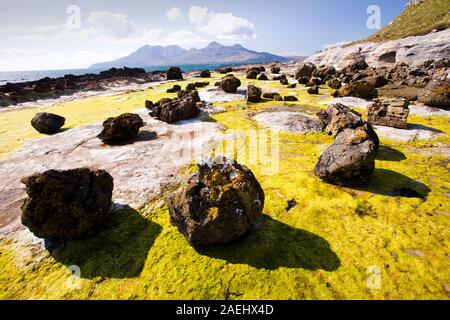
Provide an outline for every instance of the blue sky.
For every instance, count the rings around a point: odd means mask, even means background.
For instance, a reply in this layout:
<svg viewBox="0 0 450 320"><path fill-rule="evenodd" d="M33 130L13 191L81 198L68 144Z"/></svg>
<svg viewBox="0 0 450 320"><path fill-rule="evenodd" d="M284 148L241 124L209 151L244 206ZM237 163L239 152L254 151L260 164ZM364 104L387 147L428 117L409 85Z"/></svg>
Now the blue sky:
<svg viewBox="0 0 450 320"><path fill-rule="evenodd" d="M228 44L239 43L250 49L285 55L308 55L320 50L324 45L360 39L376 31L368 29L366 22L369 16L366 9L371 5L378 5L381 11L381 27L387 24L405 9L406 0L320 0L313 1L293 0L245 0L210 1L176 0L163 1L121 0L71 0L9 1L1 0L0 29L0 70L37 70L87 67L93 63L121 57L146 44L159 45L177 44L185 48L205 46L212 41Z"/></svg>

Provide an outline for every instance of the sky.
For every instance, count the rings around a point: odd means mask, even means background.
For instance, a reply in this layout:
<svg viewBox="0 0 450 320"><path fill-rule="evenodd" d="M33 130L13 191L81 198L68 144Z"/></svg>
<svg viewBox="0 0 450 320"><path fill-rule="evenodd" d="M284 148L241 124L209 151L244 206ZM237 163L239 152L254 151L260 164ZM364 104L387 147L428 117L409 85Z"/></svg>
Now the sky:
<svg viewBox="0 0 450 320"><path fill-rule="evenodd" d="M375 4L380 10L380 27L387 25L405 9L406 0L237 0L160 0L52 0L29 1L25 0L0 0L0 71L43 70L85 68L97 62L107 61L125 56L145 45L178 45L186 49L193 47L202 48L213 40L226 45L239 43L252 50L268 52L281 55L310 55L328 46L360 39L378 31L368 27L367 21L373 17L374 11L368 10Z"/></svg>

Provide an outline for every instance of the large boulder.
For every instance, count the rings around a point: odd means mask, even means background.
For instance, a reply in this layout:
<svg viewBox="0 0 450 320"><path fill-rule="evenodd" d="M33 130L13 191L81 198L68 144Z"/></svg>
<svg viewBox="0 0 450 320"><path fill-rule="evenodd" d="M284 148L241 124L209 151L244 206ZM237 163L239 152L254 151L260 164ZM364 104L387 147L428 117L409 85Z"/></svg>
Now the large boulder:
<svg viewBox="0 0 450 320"><path fill-rule="evenodd" d="M423 103L429 106L434 107L446 109L450 109L450 79L443 79L435 78L429 82L425 88L418 91L418 100Z"/></svg>
<svg viewBox="0 0 450 320"><path fill-rule="evenodd" d="M88 168L82 168L65 171L58 171L52 170L22 178L21 182L25 184L28 197L22 207L22 223L26 226L39 238L52 239L62 239L66 240L87 238L94 235L107 220L110 212L113 187L113 179L108 172L101 170L92 170Z"/></svg>
<svg viewBox="0 0 450 320"><path fill-rule="evenodd" d="M39 132L45 134L54 134L58 132L65 123L65 118L61 116L55 114L42 112L43 113L37 113L31 121L31 125Z"/></svg>
<svg viewBox="0 0 450 320"><path fill-rule="evenodd" d="M211 72L208 70L203 70L202 72L201 70L200 77L203 78L210 78L211 76Z"/></svg>
<svg viewBox="0 0 450 320"><path fill-rule="evenodd" d="M374 85L369 83L365 81L355 81L343 87L339 90L339 95L342 97L350 96L355 97L366 99L370 99L374 98L378 96L378 93Z"/></svg>
<svg viewBox="0 0 450 320"><path fill-rule="evenodd" d="M184 182L176 192L168 198L168 202L171 224L177 227L191 245L197 247L228 243L240 237L250 229L261 215L264 205L264 193L259 183L251 171L246 167L235 162L224 160L198 164L198 170Z"/></svg>
<svg viewBox="0 0 450 320"><path fill-rule="evenodd" d="M247 89L247 98L248 102L250 102L255 103L260 101L261 99L262 92L261 88L257 87L253 85L249 85Z"/></svg>
<svg viewBox="0 0 450 320"><path fill-rule="evenodd" d="M372 140L374 144L376 150L378 150L379 144L379 139L376 133L373 129L371 125L362 119L361 114L339 103L330 105L327 109L319 111L317 115L319 119L322 123L324 130L330 135L336 138L338 134L347 129L356 129L360 128L366 132L370 140Z"/></svg>
<svg viewBox="0 0 450 320"><path fill-rule="evenodd" d="M407 122L410 111L409 108L409 102L405 99L394 98L392 99L378 99L372 104L368 107L368 121L370 124L377 125L386 126L403 129L407 127Z"/></svg>
<svg viewBox="0 0 450 320"><path fill-rule="evenodd" d="M180 68L178 67L170 67L168 71L167 72L167 80L182 80L183 78L183 76Z"/></svg>
<svg viewBox="0 0 450 320"><path fill-rule="evenodd" d="M323 65L319 66L313 71L312 76L324 79L328 79L336 74L336 70L333 66L327 65Z"/></svg>
<svg viewBox="0 0 450 320"><path fill-rule="evenodd" d="M139 115L130 113L126 113L117 117L113 117L109 118L103 122L103 130L98 136L104 143L109 144L117 144L127 142L136 138L139 133L140 128L144 126L144 121Z"/></svg>
<svg viewBox="0 0 450 320"><path fill-rule="evenodd" d="M297 80L302 77L305 77L310 78L316 68L316 67L313 63L307 62L305 63L300 63L295 73L295 79Z"/></svg>
<svg viewBox="0 0 450 320"><path fill-rule="evenodd" d="M338 134L334 142L320 157L315 167L314 172L321 179L329 183L346 186L360 186L368 183L371 176L375 168L376 145L363 128L352 129L348 128Z"/></svg>
<svg viewBox="0 0 450 320"><path fill-rule="evenodd" d="M221 87L224 92L229 93L236 93L238 88L241 86L241 81L233 75L227 75L222 79L220 87Z"/></svg>
<svg viewBox="0 0 450 320"><path fill-rule="evenodd" d="M351 63L346 66L343 70L344 73L353 73L367 69L369 67L367 63L364 58L360 57L356 58L351 62Z"/></svg>
<svg viewBox="0 0 450 320"><path fill-rule="evenodd" d="M199 114L201 102L197 91L178 91L178 98L171 99L165 98L158 101L151 110L150 115L155 118L162 121L169 123L173 123L182 120L187 120L195 117Z"/></svg>

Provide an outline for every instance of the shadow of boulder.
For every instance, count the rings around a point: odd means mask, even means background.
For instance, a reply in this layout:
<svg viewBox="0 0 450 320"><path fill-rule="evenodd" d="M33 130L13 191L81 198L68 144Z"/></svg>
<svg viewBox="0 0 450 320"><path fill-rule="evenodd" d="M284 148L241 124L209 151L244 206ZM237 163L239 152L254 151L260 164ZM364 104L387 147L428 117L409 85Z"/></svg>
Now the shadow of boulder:
<svg viewBox="0 0 450 320"><path fill-rule="evenodd" d="M387 161L402 161L407 159L406 155L403 153L397 150L387 146L380 146L378 151L376 155L376 160Z"/></svg>
<svg viewBox="0 0 450 320"><path fill-rule="evenodd" d="M431 190L430 188L421 182L410 178L404 175L391 170L376 168L368 186L362 187L357 189L370 192L377 194L394 197L402 197L426 199Z"/></svg>
<svg viewBox="0 0 450 320"><path fill-rule="evenodd" d="M142 270L149 251L155 240L162 230L161 226L146 219L139 212L127 206L126 208L111 214L111 220L97 236L86 240L79 240L56 244L53 249L49 249L50 253L57 261L62 263L67 266L71 266L75 265L79 267L81 272L80 278L91 279L98 277L113 278L133 278L139 276Z"/></svg>
<svg viewBox="0 0 450 320"><path fill-rule="evenodd" d="M334 271L338 269L340 265L340 260L330 247L330 244L324 239L314 234L304 230L295 228L273 219L267 215L263 215L258 223L253 230L238 240L229 244L225 245L196 249L199 254L223 260L233 264L245 264L260 269L275 270L282 267L289 268L301 268L311 270L317 270Z"/></svg>

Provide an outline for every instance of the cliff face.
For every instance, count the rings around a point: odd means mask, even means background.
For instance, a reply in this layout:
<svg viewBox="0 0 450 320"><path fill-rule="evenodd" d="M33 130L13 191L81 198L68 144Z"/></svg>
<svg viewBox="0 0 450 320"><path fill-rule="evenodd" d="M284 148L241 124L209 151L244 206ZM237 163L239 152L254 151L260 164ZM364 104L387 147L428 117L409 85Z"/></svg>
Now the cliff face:
<svg viewBox="0 0 450 320"><path fill-rule="evenodd" d="M307 60L319 64L331 64L338 68L344 66L356 55L360 54L366 59L368 64L375 67L403 62L412 65L419 64L426 60L437 60L448 57L450 53L450 0L409 0L405 11L384 28L365 39L356 42L352 45L343 47L330 48L308 58Z"/></svg>

